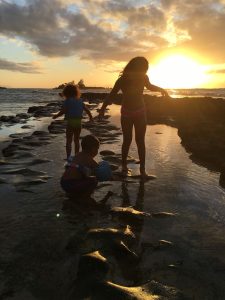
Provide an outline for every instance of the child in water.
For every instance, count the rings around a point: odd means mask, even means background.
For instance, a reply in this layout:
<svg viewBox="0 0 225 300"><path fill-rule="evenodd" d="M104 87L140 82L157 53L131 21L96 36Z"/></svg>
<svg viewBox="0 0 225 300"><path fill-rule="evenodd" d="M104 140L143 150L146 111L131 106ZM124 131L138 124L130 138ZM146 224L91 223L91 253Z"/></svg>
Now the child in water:
<svg viewBox="0 0 225 300"><path fill-rule="evenodd" d="M58 113L53 116L53 120L60 116L65 115L65 119L67 120L66 135L66 149L67 159L70 157L72 148L72 141L74 138L75 150L75 154L79 152L79 141L81 130L81 121L84 110L89 117L91 122L93 119L90 111L83 102L83 101L80 97L81 94L79 89L76 85L68 84L63 90L62 95L65 99L62 108Z"/></svg>
<svg viewBox="0 0 225 300"><path fill-rule="evenodd" d="M75 194L83 192L91 192L97 185L97 180L95 176L95 171L99 164L93 159L98 153L99 148L100 144L98 138L92 135L87 135L82 139L81 143L82 151L76 154L72 162L66 168L61 179L61 185L65 192L71 194Z"/></svg>
<svg viewBox="0 0 225 300"><path fill-rule="evenodd" d="M134 126L135 132L135 136L140 162L140 174L143 179L147 179L148 175L145 169L145 135L147 122L146 119L146 113L143 95L143 91L145 87L149 90L159 92L164 96L168 96L167 91L157 86L151 84L147 75L149 65L147 59L143 57L135 57L126 65L118 80L116 82L111 92L104 102L99 113L100 120L104 115L107 106L112 103L113 97L121 90L123 94L123 97L121 109L121 125L123 134L122 155L122 172L125 176L129 173L129 169L127 167L127 158L132 138L132 131Z"/></svg>

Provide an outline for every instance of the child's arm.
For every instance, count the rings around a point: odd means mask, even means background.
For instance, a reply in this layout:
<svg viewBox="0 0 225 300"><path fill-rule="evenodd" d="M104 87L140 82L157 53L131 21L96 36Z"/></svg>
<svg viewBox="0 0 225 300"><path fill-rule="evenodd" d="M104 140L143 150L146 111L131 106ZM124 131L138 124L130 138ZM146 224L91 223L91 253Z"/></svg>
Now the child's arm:
<svg viewBox="0 0 225 300"><path fill-rule="evenodd" d="M145 87L149 90L159 92L163 95L161 96L165 96L169 97L169 96L166 90L164 90L164 89L150 83L148 76L146 75Z"/></svg>
<svg viewBox="0 0 225 300"><path fill-rule="evenodd" d="M110 93L104 101L99 111L99 118L102 118L103 117L107 106L111 104L112 104L112 99L116 96L119 91L121 87L120 86L119 80L117 80L115 84Z"/></svg>
<svg viewBox="0 0 225 300"><path fill-rule="evenodd" d="M65 108L64 107L56 114L54 114L52 118L55 119L65 114Z"/></svg>
<svg viewBox="0 0 225 300"><path fill-rule="evenodd" d="M86 112L89 117L90 121L93 121L93 118L91 113L87 106L83 103L83 107L85 112Z"/></svg>

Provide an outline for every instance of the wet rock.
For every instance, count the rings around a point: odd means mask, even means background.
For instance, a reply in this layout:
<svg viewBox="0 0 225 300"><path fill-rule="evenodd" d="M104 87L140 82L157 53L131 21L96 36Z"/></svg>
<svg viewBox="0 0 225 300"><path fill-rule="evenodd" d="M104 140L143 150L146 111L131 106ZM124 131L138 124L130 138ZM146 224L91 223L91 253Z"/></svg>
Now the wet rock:
<svg viewBox="0 0 225 300"><path fill-rule="evenodd" d="M4 184L8 182L3 178L0 177L0 184Z"/></svg>
<svg viewBox="0 0 225 300"><path fill-rule="evenodd" d="M34 140L32 141L28 141L24 142L24 144L29 146L38 147L45 145L47 145L50 143L46 141Z"/></svg>
<svg viewBox="0 0 225 300"><path fill-rule="evenodd" d="M0 121L3 122L11 122L11 121L15 116L14 115L4 116L4 115L0 117Z"/></svg>
<svg viewBox="0 0 225 300"><path fill-rule="evenodd" d="M112 228L97 228L89 230L87 234L87 239L91 238L95 239L99 239L112 240L112 239L117 240L130 240L135 238L135 236L134 234L131 230L130 226L126 226L124 230Z"/></svg>
<svg viewBox="0 0 225 300"><path fill-rule="evenodd" d="M28 158L34 157L35 155L33 153L24 151L15 151L13 155L13 159Z"/></svg>
<svg viewBox="0 0 225 300"><path fill-rule="evenodd" d="M27 168L18 168L16 169L6 170L1 173L4 174L18 174L26 176L44 175L46 175L46 172L32 170Z"/></svg>
<svg viewBox="0 0 225 300"><path fill-rule="evenodd" d="M116 153L110 150L102 150L104 151L100 151L100 155L106 156L110 155L108 156L113 155Z"/></svg>
<svg viewBox="0 0 225 300"><path fill-rule="evenodd" d="M177 213L163 212L156 212L158 213L154 213L150 214L153 216L151 217L159 218L163 218L176 216L180 215Z"/></svg>
<svg viewBox="0 0 225 300"><path fill-rule="evenodd" d="M0 160L0 167L2 165L6 165L11 164L9 162L4 160Z"/></svg>
<svg viewBox="0 0 225 300"><path fill-rule="evenodd" d="M49 133L45 131L35 131L31 134L34 136L38 136L41 137L39 136L44 137L49 136Z"/></svg>
<svg viewBox="0 0 225 300"><path fill-rule="evenodd" d="M32 106L28 108L28 113L31 113L32 114L37 111L44 107L45 106Z"/></svg>
<svg viewBox="0 0 225 300"><path fill-rule="evenodd" d="M28 180L24 180L17 183L16 182L16 186L23 186L25 188L30 186L42 184L47 182L48 181L41 178L35 178L37 179Z"/></svg>
<svg viewBox="0 0 225 300"><path fill-rule="evenodd" d="M79 294L78 290L77 293L74 291L73 298L78 300L85 299L96 299L119 300L184 300L182 293L174 287L165 286L155 281L149 282L141 286L133 286L129 287L116 284L110 281L104 281L100 282L97 282L95 286L86 286L86 293Z"/></svg>
<svg viewBox="0 0 225 300"><path fill-rule="evenodd" d="M19 138L24 136L26 134L24 133L17 133L13 134L10 134L9 137L14 138Z"/></svg>
<svg viewBox="0 0 225 300"><path fill-rule="evenodd" d="M33 125L24 125L20 127L23 129L30 129L34 127Z"/></svg>
<svg viewBox="0 0 225 300"><path fill-rule="evenodd" d="M134 174L133 176L131 172L131 175L129 177L136 179L142 179L142 176L139 174ZM148 174L148 178L147 176L145 180L153 180L157 178L155 175L152 175Z"/></svg>
<svg viewBox="0 0 225 300"><path fill-rule="evenodd" d="M120 167L118 165L114 164L110 164L110 167L112 171L114 171L118 169Z"/></svg>
<svg viewBox="0 0 225 300"><path fill-rule="evenodd" d="M137 224L137 225L145 219L143 218L150 217L151 217L151 214L143 212L136 210L131 207L113 207L110 212L113 216L117 216L118 217L125 222L127 222L130 224L135 225L136 222Z"/></svg>
<svg viewBox="0 0 225 300"><path fill-rule="evenodd" d="M28 167L29 166L40 164L51 162L51 160L45 159L35 159L27 163Z"/></svg>
<svg viewBox="0 0 225 300"><path fill-rule="evenodd" d="M89 253L81 256L78 267L78 271L77 276L78 280L84 280L84 278L88 281L99 281L104 280L109 270L109 266L105 257L102 256L99 252L100 251L94 251L96 252Z"/></svg>
<svg viewBox="0 0 225 300"><path fill-rule="evenodd" d="M23 113L18 113L20 114L16 114L16 118L17 117L21 119L27 119L31 117L32 115L31 114Z"/></svg>
<svg viewBox="0 0 225 300"><path fill-rule="evenodd" d="M120 164L122 162L121 158L111 155L106 155L105 157L104 155L104 160L108 161L109 162Z"/></svg>
<svg viewBox="0 0 225 300"><path fill-rule="evenodd" d="M9 145L5 148L2 150L3 155L6 157L8 157L13 156L18 149L19 146L15 144L11 144Z"/></svg>

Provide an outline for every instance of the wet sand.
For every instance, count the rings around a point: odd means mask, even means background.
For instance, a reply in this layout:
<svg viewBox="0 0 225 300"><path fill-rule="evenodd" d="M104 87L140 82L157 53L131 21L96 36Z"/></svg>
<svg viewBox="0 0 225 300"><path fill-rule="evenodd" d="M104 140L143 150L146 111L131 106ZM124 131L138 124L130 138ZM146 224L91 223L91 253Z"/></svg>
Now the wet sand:
<svg viewBox="0 0 225 300"><path fill-rule="evenodd" d="M224 289L225 262L223 254L225 249L225 192L219 185L219 175L193 163L180 143L176 128L163 125L149 126L146 135L147 157L147 170L158 177L154 180L143 183L137 178L133 178L100 184L92 199L68 199L60 187L59 180L62 173L65 155L65 140L62 121L57 121L49 130L42 128L46 133L39 133L22 142L17 140L15 144L31 149L12 149L13 155L2 158L1 173L1 211L0 228L1 299L154 299L153 295L161 299L223 299ZM102 124L91 125L85 122L82 135L88 134L89 130L99 136L102 142L100 150L111 150L116 154L106 157L114 166L119 166L120 162L121 133L119 127L119 107L113 106L109 112L112 117ZM130 165L136 174L139 166L130 157ZM132 144L130 155L137 159L135 144ZM110 190L112 193L105 204L101 201ZM43 144L37 147L37 140ZM104 158L99 155L98 160Z"/></svg>

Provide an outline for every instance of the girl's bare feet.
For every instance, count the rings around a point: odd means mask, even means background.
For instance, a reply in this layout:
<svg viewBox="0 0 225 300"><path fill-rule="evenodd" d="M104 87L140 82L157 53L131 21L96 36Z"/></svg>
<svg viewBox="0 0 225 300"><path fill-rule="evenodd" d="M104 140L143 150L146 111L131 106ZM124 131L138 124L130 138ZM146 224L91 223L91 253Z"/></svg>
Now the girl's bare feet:
<svg viewBox="0 0 225 300"><path fill-rule="evenodd" d="M147 174L145 170L141 170L140 173L140 175L141 179L147 181L145 180L155 179L156 177L156 176L148 174Z"/></svg>
<svg viewBox="0 0 225 300"><path fill-rule="evenodd" d="M126 166L122 166L122 175L125 176L130 176L131 174L131 169L130 169Z"/></svg>

